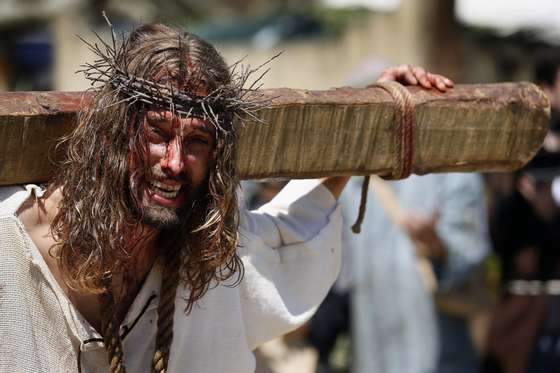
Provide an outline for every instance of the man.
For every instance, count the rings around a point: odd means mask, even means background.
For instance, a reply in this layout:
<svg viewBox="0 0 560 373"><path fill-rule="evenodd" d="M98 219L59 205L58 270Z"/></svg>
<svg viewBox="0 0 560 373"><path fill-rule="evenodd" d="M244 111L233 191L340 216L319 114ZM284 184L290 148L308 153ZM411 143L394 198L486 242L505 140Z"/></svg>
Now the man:
<svg viewBox="0 0 560 373"><path fill-rule="evenodd" d="M452 307L437 306L433 296L457 294L456 298L467 294L462 290L474 271L479 268L490 247L487 235L483 181L479 175L470 173L449 173L418 176L414 175L405 180L392 182L377 180L371 184L371 192L361 235L343 234L343 241L350 249L352 281L351 305L353 346L353 372L360 373L374 372L397 373L477 373L477 357L469 334L465 308L471 304L461 304L459 310L455 301ZM340 198L344 216L350 219L357 216L356 205L361 182L352 179Z"/></svg>
<svg viewBox="0 0 560 373"><path fill-rule="evenodd" d="M560 364L560 351L557 347L560 340L560 320L558 311L560 298L552 285L560 276L560 259L558 248L560 236L560 215L555 190L560 181L560 55L557 49L545 49L536 54L534 70L534 80L549 98L551 106L549 131L539 152L524 168L513 174L504 174L501 184L494 175L491 207L490 224L494 249L500 261L501 273L501 294L493 313L485 346L483 371L494 373L516 373L558 371Z"/></svg>
<svg viewBox="0 0 560 373"><path fill-rule="evenodd" d="M336 277L339 264L340 214L335 202L348 178L338 177L289 184L271 203L256 212L238 211L236 196L237 179L234 164L235 133L232 119L244 109L242 97L223 59L211 45L196 36L156 24L140 26L117 48L112 49L86 72L92 80L104 82L91 104L80 116L75 131L62 143L67 155L55 180L44 190L33 185L2 192L9 196L0 206L0 295L0 333L10 339L0 347L0 371L49 372L106 372L185 371L194 372L251 372L254 368L253 349L261 343L290 330L307 320ZM445 78L403 65L387 72L386 79L437 87L442 90L453 84Z"/></svg>
<svg viewBox="0 0 560 373"><path fill-rule="evenodd" d="M496 201L496 212L491 221L493 245L500 262L502 291L490 324L486 346L484 365L484 372L493 373L524 373L555 372L560 370L560 299L557 286L560 275L560 208L553 194L553 181L560 176L560 153L546 151L543 147L529 163L514 175L515 190L510 194Z"/></svg>

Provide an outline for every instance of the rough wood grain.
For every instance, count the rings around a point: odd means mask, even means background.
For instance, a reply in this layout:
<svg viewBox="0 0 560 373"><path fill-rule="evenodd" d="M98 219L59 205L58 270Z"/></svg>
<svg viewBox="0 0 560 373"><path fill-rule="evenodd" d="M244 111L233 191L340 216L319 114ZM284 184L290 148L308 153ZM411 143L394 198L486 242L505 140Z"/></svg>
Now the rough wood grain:
<svg viewBox="0 0 560 373"><path fill-rule="evenodd" d="M245 179L286 177L299 178L351 174L371 174L388 175L395 164L392 127L395 107L389 94L378 88L361 89L341 88L324 91L284 89L264 90L265 95L273 98L271 107L259 113L268 125L249 123L240 130L237 163L240 176ZM535 85L528 83L504 83L488 85L460 85L445 94L410 87L416 103L416 122L413 172L417 174L453 171L509 171L520 167L532 157L541 145L548 127L549 105L545 95ZM21 92L0 94L0 185L47 181L53 169L49 157L56 158L53 148L56 139L74 127L75 115L81 103L88 104L88 95L81 92Z"/></svg>

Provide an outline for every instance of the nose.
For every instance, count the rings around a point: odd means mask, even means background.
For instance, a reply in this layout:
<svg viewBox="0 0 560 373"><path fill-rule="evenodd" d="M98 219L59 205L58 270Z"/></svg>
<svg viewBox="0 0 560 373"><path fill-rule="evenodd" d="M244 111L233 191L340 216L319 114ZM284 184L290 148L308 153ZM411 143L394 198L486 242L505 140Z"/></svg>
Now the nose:
<svg viewBox="0 0 560 373"><path fill-rule="evenodd" d="M178 136L168 143L166 150L165 157L162 159L161 164L162 170L169 176L173 176L175 177L183 174L185 170L185 161L184 156L183 145L180 137Z"/></svg>

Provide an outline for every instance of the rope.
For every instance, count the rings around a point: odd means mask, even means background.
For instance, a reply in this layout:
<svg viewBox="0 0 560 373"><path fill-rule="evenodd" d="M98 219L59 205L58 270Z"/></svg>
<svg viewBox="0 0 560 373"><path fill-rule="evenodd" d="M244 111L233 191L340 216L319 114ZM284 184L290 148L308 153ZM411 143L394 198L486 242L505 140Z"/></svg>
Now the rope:
<svg viewBox="0 0 560 373"><path fill-rule="evenodd" d="M395 104L393 133L395 158L395 165L390 175L383 178L393 180L408 178L412 172L414 149L414 134L415 124L414 99L412 95L404 86L397 82L392 81L388 82L379 82L367 87L378 87L388 92L391 96ZM360 233L365 214L369 181L369 176L365 176L363 183L358 217L351 230L355 233Z"/></svg>
<svg viewBox="0 0 560 373"><path fill-rule="evenodd" d="M363 221L365 215L365 211L367 202L367 198L370 176L364 176L364 179L362 187L361 198L360 202L358 218L354 224L351 228L354 233L357 234L361 232L361 225Z"/></svg>
<svg viewBox="0 0 560 373"><path fill-rule="evenodd" d="M160 295L161 296L158 308L158 320L155 350L152 361L152 373L166 373L170 348L173 337L173 326L175 307L176 290L180 281L179 274L181 263L180 257L175 253L171 253L167 259L166 268L170 269L169 273L162 280Z"/></svg>
<svg viewBox="0 0 560 373"><path fill-rule="evenodd" d="M415 121L414 104L414 99L412 95L404 86L397 82L392 81L390 82L382 82L376 83L371 86L381 88L388 92L392 97L395 104L394 114L395 124L393 130L395 149L395 166L390 176L384 178L394 180L407 178L412 172Z"/></svg>
<svg viewBox="0 0 560 373"><path fill-rule="evenodd" d="M123 362L123 351L121 339L119 335L118 324L116 317L117 313L115 309L114 299L112 290L108 290L106 294L103 295L102 300L102 308L104 313L102 320L102 331L105 347L107 351L109 364L111 373L125 373L125 368Z"/></svg>
<svg viewBox="0 0 560 373"><path fill-rule="evenodd" d="M166 373L167 369L170 348L173 337L173 319L175 308L175 298L178 285L180 281L179 274L181 262L177 254L173 254L167 259L166 268L170 269L169 275L164 277L162 281L160 295L160 302L158 306L158 319L156 341L156 345L152 361L152 367L151 371L154 373ZM117 316L113 294L110 289L102 298L104 315L102 322L102 330L105 347L107 351L109 364L111 373L126 373L123 361L123 351L122 342L119 332Z"/></svg>

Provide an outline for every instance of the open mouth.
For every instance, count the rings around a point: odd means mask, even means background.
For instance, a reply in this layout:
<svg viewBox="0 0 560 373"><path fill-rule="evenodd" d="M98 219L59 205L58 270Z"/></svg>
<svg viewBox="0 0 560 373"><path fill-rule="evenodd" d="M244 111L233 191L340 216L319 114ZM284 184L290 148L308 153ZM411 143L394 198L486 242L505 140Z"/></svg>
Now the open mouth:
<svg viewBox="0 0 560 373"><path fill-rule="evenodd" d="M154 180L148 182L151 190L158 195L169 200L174 199L179 195L182 185L171 185L167 184Z"/></svg>

